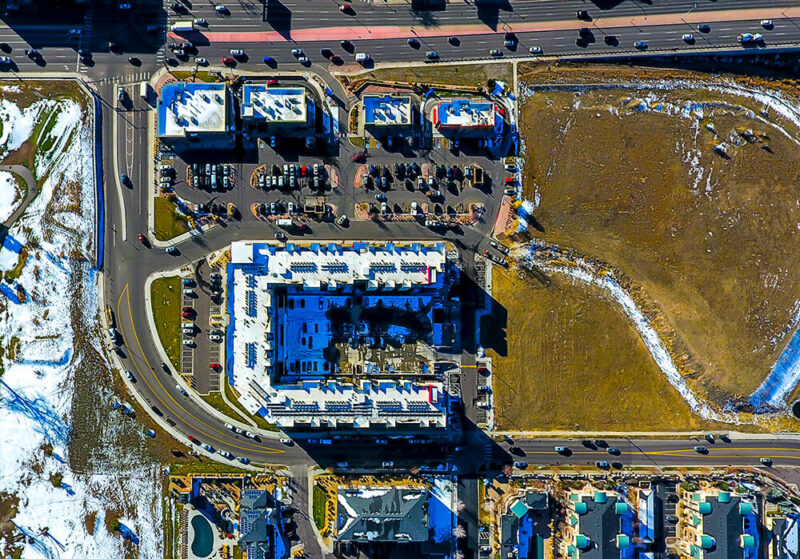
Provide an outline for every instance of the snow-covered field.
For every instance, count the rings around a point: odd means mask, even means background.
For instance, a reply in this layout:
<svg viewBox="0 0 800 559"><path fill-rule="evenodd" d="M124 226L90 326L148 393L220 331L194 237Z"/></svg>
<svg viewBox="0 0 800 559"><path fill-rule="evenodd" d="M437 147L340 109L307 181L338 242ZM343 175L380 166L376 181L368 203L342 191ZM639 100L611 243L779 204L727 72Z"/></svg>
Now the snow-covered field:
<svg viewBox="0 0 800 559"><path fill-rule="evenodd" d="M22 202L21 192L13 175L7 171L0 171L0 222L7 220Z"/></svg>
<svg viewBox="0 0 800 559"><path fill-rule="evenodd" d="M0 141L0 152L5 156L29 139L39 118L51 120L34 140L41 147L35 158L34 176L43 181L41 192L9 232L0 253L0 271L7 272L27 257L18 279L0 283L0 361L3 371L0 385L0 493L16 495L21 503L13 520L16 532L12 541L0 541L0 553L22 548L22 557L83 558L124 557L123 538L105 528L109 510L138 537L139 558L162 558L161 503L156 466L133 463L126 469L79 475L70 469L70 452L74 445L71 422L75 375L88 364L76 343L78 337L100 351L98 324L98 276L92 265L95 200L92 118L80 104L70 99L44 99L23 110L7 100L0 101L0 119L3 131Z"/></svg>

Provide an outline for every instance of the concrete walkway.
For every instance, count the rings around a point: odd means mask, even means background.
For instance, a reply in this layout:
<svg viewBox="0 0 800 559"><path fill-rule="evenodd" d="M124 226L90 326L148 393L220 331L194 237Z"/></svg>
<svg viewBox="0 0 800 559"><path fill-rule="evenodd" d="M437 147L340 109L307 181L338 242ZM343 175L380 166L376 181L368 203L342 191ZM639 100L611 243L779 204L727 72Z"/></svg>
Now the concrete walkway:
<svg viewBox="0 0 800 559"><path fill-rule="evenodd" d="M21 204L3 224L5 229L9 229L26 210L31 201L38 195L39 191L38 185L30 169L22 165L0 165L0 171L9 171L21 177L27 186L27 194Z"/></svg>

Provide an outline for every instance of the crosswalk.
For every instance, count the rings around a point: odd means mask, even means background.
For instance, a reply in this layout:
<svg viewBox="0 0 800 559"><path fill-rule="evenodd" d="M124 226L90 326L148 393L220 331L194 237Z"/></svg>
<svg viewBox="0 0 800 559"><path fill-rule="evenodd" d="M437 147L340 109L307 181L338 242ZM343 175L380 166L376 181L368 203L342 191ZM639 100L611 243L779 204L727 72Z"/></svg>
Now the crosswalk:
<svg viewBox="0 0 800 559"><path fill-rule="evenodd" d="M138 83L144 81L148 81L152 73L143 71L127 75L107 77L94 81L94 83L98 85L113 84L121 84L125 85ZM82 65L81 72L86 72L86 67Z"/></svg>

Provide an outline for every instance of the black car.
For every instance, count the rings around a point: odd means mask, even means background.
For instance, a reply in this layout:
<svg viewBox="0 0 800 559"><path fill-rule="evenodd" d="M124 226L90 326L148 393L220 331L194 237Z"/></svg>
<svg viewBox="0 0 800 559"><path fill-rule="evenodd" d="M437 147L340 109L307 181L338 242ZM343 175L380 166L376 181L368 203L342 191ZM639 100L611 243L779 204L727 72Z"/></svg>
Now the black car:
<svg viewBox="0 0 800 559"><path fill-rule="evenodd" d="M591 20L591 18L589 15L588 11L584 10L577 10L576 15L577 19L587 21Z"/></svg>
<svg viewBox="0 0 800 559"><path fill-rule="evenodd" d="M320 53L324 58L328 59L333 58L334 54L332 50L328 48L322 48L321 50L320 48Z"/></svg>
<svg viewBox="0 0 800 559"><path fill-rule="evenodd" d="M161 362L160 364L162 369L164 370L164 372L171 375L171 371L165 362Z"/></svg>

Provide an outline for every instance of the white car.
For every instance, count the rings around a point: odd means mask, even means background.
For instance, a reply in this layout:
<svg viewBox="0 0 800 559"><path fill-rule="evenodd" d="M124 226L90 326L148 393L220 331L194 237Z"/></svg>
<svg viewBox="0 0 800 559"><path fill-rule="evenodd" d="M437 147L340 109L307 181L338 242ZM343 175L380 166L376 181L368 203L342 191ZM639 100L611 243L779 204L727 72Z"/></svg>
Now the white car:
<svg viewBox="0 0 800 559"><path fill-rule="evenodd" d="M769 19L765 19L760 21L760 24L763 28L768 29L772 29L774 26L773 20Z"/></svg>
<svg viewBox="0 0 800 559"><path fill-rule="evenodd" d="M299 57L303 55L303 50L301 49L296 48L291 50L291 54L296 57Z"/></svg>
<svg viewBox="0 0 800 559"><path fill-rule="evenodd" d="M215 6L215 11L217 11L219 13L223 13L227 12L227 8L226 6L221 4L222 5L219 5Z"/></svg>
<svg viewBox="0 0 800 559"><path fill-rule="evenodd" d="M369 62L370 58L369 54L365 53L357 53L355 56L355 61L359 63L364 63Z"/></svg>
<svg viewBox="0 0 800 559"><path fill-rule="evenodd" d="M254 433L247 431L244 432L245 436L251 439L255 439L256 435Z"/></svg>
<svg viewBox="0 0 800 559"><path fill-rule="evenodd" d="M207 66L208 64L208 62L206 58L200 57L198 58L196 58L196 64L200 66Z"/></svg>
<svg viewBox="0 0 800 559"><path fill-rule="evenodd" d="M230 53L232 56L242 56L244 55L244 51L241 49L232 49L231 48Z"/></svg>
<svg viewBox="0 0 800 559"><path fill-rule="evenodd" d="M205 18L195 18L194 21L195 24L201 26L207 26L208 24Z"/></svg>
<svg viewBox="0 0 800 559"><path fill-rule="evenodd" d="M534 46L529 48L529 52L532 54L536 54L537 55L542 53L542 51L541 47L537 46Z"/></svg>
<svg viewBox="0 0 800 559"><path fill-rule="evenodd" d="M693 43L695 40L694 35L690 33L687 33L682 35L682 40L687 43Z"/></svg>
<svg viewBox="0 0 800 559"><path fill-rule="evenodd" d="M382 467L385 468L391 468L394 466L394 462L392 461L383 461L382 463Z"/></svg>
<svg viewBox="0 0 800 559"><path fill-rule="evenodd" d="M232 459L233 457L230 452L221 449L216 452L223 457L228 459Z"/></svg>
<svg viewBox="0 0 800 559"><path fill-rule="evenodd" d="M291 438L281 438L280 437L279 442L285 445L289 445L289 446L294 444Z"/></svg>

